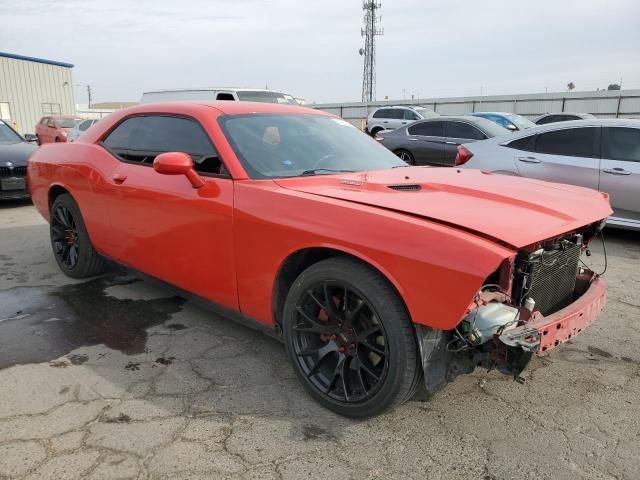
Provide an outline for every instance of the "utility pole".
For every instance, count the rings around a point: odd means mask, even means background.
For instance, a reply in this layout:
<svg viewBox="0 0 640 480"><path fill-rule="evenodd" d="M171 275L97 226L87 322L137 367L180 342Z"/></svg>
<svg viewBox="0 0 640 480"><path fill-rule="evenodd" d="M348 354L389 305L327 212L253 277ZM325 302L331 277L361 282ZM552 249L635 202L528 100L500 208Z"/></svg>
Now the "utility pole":
<svg viewBox="0 0 640 480"><path fill-rule="evenodd" d="M381 20L381 17L377 15L377 10L381 9L381 3L375 0L363 0L364 22L364 26L361 30L361 35L365 40L365 46L359 50L360 56L364 56L364 62L362 86L362 102L371 102L375 100L375 36L383 36L383 29L376 27Z"/></svg>
<svg viewBox="0 0 640 480"><path fill-rule="evenodd" d="M92 90L90 85L88 85L86 86L88 97L88 108L91 109L92 97Z"/></svg>

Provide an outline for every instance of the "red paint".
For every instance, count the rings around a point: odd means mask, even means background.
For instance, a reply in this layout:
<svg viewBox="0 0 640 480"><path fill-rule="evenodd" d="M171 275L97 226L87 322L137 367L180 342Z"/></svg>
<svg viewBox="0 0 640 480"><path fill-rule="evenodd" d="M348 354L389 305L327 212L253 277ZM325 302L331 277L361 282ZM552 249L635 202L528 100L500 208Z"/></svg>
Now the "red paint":
<svg viewBox="0 0 640 480"><path fill-rule="evenodd" d="M81 118L69 115L52 115L52 116L45 117L51 119L46 123L42 125L42 119L35 127L35 133L41 144L52 143L65 143L67 140L67 134L73 128L63 128L58 124L59 120L70 119L82 120Z"/></svg>
<svg viewBox="0 0 640 480"><path fill-rule="evenodd" d="M485 279L519 248L604 218L611 213L608 203L598 192L575 187L453 169L413 168L277 180L250 180L217 123L218 115L269 112L329 115L323 112L293 106L237 102L149 104L126 109L107 116L72 144L43 146L29 161L28 179L33 202L44 217L49 218L49 194L52 188L65 188L78 203L94 247L102 254L214 302L236 310L264 324L272 325L275 279L287 258L303 249L320 247L341 251L363 260L381 272L400 293L414 322L447 330L457 325ZM199 188L184 174L163 175L148 166L121 162L100 145L100 141L123 117L145 113L183 114L197 120L209 135L232 178L196 175L204 184ZM401 192L388 189L386 184L417 183L423 187L420 192ZM172 155L174 167L185 160Z"/></svg>

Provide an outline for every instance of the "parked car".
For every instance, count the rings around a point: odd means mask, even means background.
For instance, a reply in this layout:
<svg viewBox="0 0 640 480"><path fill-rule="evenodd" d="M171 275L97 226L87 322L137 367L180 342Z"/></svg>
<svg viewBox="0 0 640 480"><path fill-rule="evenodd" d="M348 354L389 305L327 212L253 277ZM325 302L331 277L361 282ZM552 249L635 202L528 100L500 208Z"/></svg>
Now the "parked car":
<svg viewBox="0 0 640 480"><path fill-rule="evenodd" d="M409 165L454 166L458 145L510 133L508 130L484 118L465 116L444 116L416 122L396 130L378 133L375 138Z"/></svg>
<svg viewBox="0 0 640 480"><path fill-rule="evenodd" d="M486 174L480 171L411 167L348 122L325 112L293 106L237 102L172 103L128 107L103 119L74 142L40 148L29 161L28 182L35 206L50 224L51 243L56 261L63 272L76 279L100 274L108 257L144 277L231 318L254 326L283 340L293 369L308 392L323 405L343 415L366 418L409 400L424 374L426 389L433 394L458 373L472 371L477 364L518 375L533 353L545 353L584 330L597 317L605 302L605 283L586 267L578 269L580 255L598 234L611 209L605 195L589 189Z"/></svg>
<svg viewBox="0 0 640 480"><path fill-rule="evenodd" d="M459 148L457 163L464 167L582 186L610 193L614 214L608 221L608 225L631 229L640 229L640 120L604 119L592 119L548 124L507 137L497 137L484 142L465 144Z"/></svg>
<svg viewBox="0 0 640 480"><path fill-rule="evenodd" d="M535 119L534 122L537 125L541 125L558 122L575 120L588 119L593 119L597 118L593 115L588 113L549 113L541 116Z"/></svg>
<svg viewBox="0 0 640 480"><path fill-rule="evenodd" d="M526 118L514 113L494 112L474 112L467 115L485 118L511 131L517 131L535 127L535 124Z"/></svg>
<svg viewBox="0 0 640 480"><path fill-rule="evenodd" d="M35 133L39 145L47 143L63 143L67 141L68 133L83 119L75 116L65 115L54 115L52 116L45 116L39 121L35 128Z"/></svg>
<svg viewBox="0 0 640 480"><path fill-rule="evenodd" d="M427 108L414 106L390 106L388 107L381 107L369 114L366 121L365 131L374 136L379 132L383 130L393 130L418 120L440 116L439 114Z"/></svg>
<svg viewBox="0 0 640 480"><path fill-rule="evenodd" d="M85 131L100 119L86 119L81 121L76 122L75 126L68 132L67 137L67 142L71 142L75 140Z"/></svg>
<svg viewBox="0 0 640 480"><path fill-rule="evenodd" d="M4 121L0 120L0 200L26 198L29 196L25 181L28 158L37 150L36 146L26 140Z"/></svg>
<svg viewBox="0 0 640 480"><path fill-rule="evenodd" d="M271 103L294 105L299 105L299 102L291 95L278 91L262 89L235 88L221 87L206 87L208 88L184 89L175 89L144 92L141 98L141 103L147 103L171 101L206 100L245 101Z"/></svg>

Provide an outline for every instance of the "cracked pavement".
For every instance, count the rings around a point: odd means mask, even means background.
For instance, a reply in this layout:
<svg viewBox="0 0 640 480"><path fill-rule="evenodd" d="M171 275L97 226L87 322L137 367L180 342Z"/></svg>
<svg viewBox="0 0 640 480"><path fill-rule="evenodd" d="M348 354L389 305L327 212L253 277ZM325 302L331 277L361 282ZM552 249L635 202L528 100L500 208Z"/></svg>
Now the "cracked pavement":
<svg viewBox="0 0 640 480"><path fill-rule="evenodd" d="M638 332L640 276L640 233L607 231L609 301L603 315L581 335L532 364L530 377L523 386L500 374L480 370L459 378L428 402L420 395L391 413L364 421L351 421L329 412L311 400L295 378L281 343L178 299L148 284L115 274L87 282L73 281L60 273L51 254L46 223L29 203L12 202L0 205L0 479L130 479L164 478L295 479L306 478L415 479L638 479L640 475L640 336ZM602 247L596 244L588 261L598 271L603 266Z"/></svg>

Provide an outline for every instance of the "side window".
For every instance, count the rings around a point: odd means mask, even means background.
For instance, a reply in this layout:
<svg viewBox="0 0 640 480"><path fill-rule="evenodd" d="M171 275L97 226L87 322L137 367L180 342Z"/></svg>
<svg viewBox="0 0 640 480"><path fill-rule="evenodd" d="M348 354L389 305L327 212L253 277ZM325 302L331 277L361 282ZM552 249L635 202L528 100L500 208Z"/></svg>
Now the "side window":
<svg viewBox="0 0 640 480"><path fill-rule="evenodd" d="M404 120L408 120L412 121L420 119L419 118L417 114L411 110L406 109L408 110L404 110L403 117Z"/></svg>
<svg viewBox="0 0 640 480"><path fill-rule="evenodd" d="M389 110L390 109L379 109L373 113L373 118L388 118L387 114Z"/></svg>
<svg viewBox="0 0 640 480"><path fill-rule="evenodd" d="M386 118L397 119L403 119L404 117L404 110L402 109L392 108L394 109L388 109L388 117Z"/></svg>
<svg viewBox="0 0 640 480"><path fill-rule="evenodd" d="M92 125L93 121L94 120L86 120L82 122L81 122L78 128L81 131L85 131Z"/></svg>
<svg viewBox="0 0 640 480"><path fill-rule="evenodd" d="M578 120L581 118L580 117L573 115L557 115L556 121L565 121Z"/></svg>
<svg viewBox="0 0 640 480"><path fill-rule="evenodd" d="M610 127L606 129L608 139L603 150L603 157L614 160L640 162L640 129L636 128L614 127Z"/></svg>
<svg viewBox="0 0 640 480"><path fill-rule="evenodd" d="M216 97L217 100L231 101L235 101L233 94L229 93L218 93Z"/></svg>
<svg viewBox="0 0 640 480"><path fill-rule="evenodd" d="M192 157L195 170L202 173L219 174L226 172L207 134L197 122L187 118L157 115L159 116L139 116L129 118L116 127L102 143L115 154L125 161L136 162L151 165L158 154L173 151L183 152L188 154Z"/></svg>
<svg viewBox="0 0 640 480"><path fill-rule="evenodd" d="M425 122L420 122L412 125L407 129L409 134L410 135L429 136L444 137L444 122L440 121L429 121Z"/></svg>
<svg viewBox="0 0 640 480"><path fill-rule="evenodd" d="M536 152L541 153L559 155L596 158L600 156L596 152L597 135L599 132L598 128L592 127L588 128L571 128L538 134L536 145Z"/></svg>
<svg viewBox="0 0 640 480"><path fill-rule="evenodd" d="M535 141L536 135L525 137L512 141L505 146L519 150L526 151L535 151Z"/></svg>
<svg viewBox="0 0 640 480"><path fill-rule="evenodd" d="M48 123L49 118L47 117L43 117L40 122L41 125L47 125Z"/></svg>
<svg viewBox="0 0 640 480"><path fill-rule="evenodd" d="M471 139L478 140L487 139L486 135L479 130L475 127L466 123L460 122L456 122L452 121L450 122L446 122L446 136L450 138Z"/></svg>

